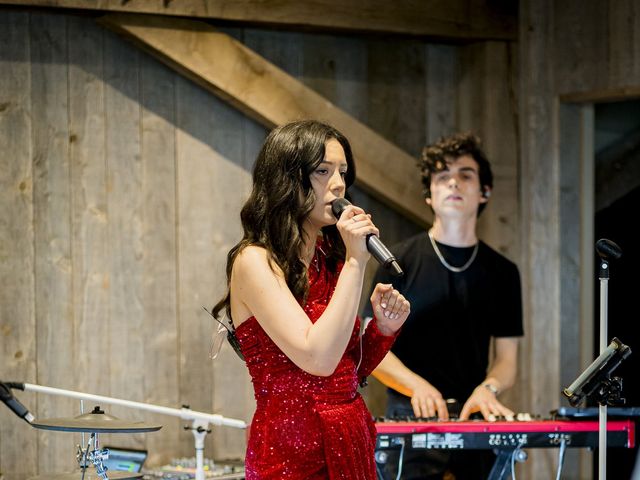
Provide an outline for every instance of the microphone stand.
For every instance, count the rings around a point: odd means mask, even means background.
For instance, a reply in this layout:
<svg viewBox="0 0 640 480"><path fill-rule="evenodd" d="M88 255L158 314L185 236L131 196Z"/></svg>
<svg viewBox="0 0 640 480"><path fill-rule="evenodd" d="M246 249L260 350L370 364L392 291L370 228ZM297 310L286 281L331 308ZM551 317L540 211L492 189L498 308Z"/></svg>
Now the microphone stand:
<svg viewBox="0 0 640 480"><path fill-rule="evenodd" d="M600 327L599 331L600 339L599 345L601 354L607 349L608 328L608 284L610 276L609 259L618 259L622 254L620 247L611 240L601 239L596 242L595 248L600 258L599 280L600 282ZM604 400L599 400L599 480L606 480L607 430L607 401L606 396Z"/></svg>
<svg viewBox="0 0 640 480"><path fill-rule="evenodd" d="M131 401L110 397L48 387L34 384L10 382L6 384L13 388L25 391L32 391L54 395L58 395L83 400L88 400L139 409L192 421L191 429L194 436L196 455L196 472L195 480L205 480L203 455L205 434L212 432L207 425L225 426L244 429L248 427L245 421L227 418L217 414L209 414L192 410L184 407L180 409L165 407L146 403Z"/></svg>
<svg viewBox="0 0 640 480"><path fill-rule="evenodd" d="M600 327L599 332L600 338L599 350L602 354L607 347L608 329L608 294L609 266L608 261L601 256L601 260L599 273L600 289ZM607 401L599 402L599 480L606 480L606 458L607 438L606 434L607 422Z"/></svg>

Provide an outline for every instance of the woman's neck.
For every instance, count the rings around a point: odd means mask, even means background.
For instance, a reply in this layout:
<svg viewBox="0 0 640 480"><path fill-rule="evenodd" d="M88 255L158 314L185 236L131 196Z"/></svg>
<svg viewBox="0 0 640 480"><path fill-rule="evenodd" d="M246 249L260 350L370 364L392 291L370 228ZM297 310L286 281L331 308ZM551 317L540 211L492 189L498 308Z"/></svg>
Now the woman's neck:
<svg viewBox="0 0 640 480"><path fill-rule="evenodd" d="M317 239L319 235L321 230L313 225L309 219L307 219L304 224L303 229L304 233L303 246L301 254L301 258L304 263L308 268L314 256Z"/></svg>

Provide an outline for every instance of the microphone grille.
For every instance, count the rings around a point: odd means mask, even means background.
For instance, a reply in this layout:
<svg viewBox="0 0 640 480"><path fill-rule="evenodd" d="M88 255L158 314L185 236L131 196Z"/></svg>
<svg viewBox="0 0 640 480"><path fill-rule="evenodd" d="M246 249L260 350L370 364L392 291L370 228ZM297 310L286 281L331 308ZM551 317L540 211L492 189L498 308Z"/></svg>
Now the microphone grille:
<svg viewBox="0 0 640 480"><path fill-rule="evenodd" d="M602 238L598 240L595 247L600 257L606 260L610 260L611 259L615 260L619 259L622 255L622 251L620 247L614 242L610 240Z"/></svg>
<svg viewBox="0 0 640 480"><path fill-rule="evenodd" d="M332 210L333 213L336 218L339 218L344 210L347 206L351 205L351 204L347 199L343 198L337 198L337 199L333 201L331 206Z"/></svg>

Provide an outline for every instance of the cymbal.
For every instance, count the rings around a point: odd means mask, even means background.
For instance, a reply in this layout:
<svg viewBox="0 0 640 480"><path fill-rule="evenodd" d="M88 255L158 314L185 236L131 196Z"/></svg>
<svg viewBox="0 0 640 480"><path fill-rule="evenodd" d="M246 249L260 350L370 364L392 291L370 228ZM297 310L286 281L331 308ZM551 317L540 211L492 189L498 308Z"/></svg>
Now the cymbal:
<svg viewBox="0 0 640 480"><path fill-rule="evenodd" d="M82 471L63 474L43 475L29 478L28 480L82 480ZM141 478L143 475L139 473L124 472L107 470L107 475L109 480L130 479ZM102 478L96 474L94 470L85 472L84 480L102 480Z"/></svg>
<svg viewBox="0 0 640 480"><path fill-rule="evenodd" d="M163 427L160 425L151 425L141 422L127 421L121 420L116 417L107 414L103 411L96 407L92 412L83 414L72 418L57 418L41 420L36 419L31 425L36 428L48 430L75 432L108 433L135 433L156 431Z"/></svg>

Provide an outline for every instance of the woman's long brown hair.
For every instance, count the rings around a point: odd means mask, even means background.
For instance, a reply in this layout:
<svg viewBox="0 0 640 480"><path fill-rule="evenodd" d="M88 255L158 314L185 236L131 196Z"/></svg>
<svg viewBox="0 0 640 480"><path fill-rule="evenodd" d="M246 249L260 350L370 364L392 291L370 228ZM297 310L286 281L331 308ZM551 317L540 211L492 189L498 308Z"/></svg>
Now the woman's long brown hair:
<svg viewBox="0 0 640 480"><path fill-rule="evenodd" d="M288 286L297 300L303 304L308 292L308 281L306 267L300 256L305 242L303 224L316 204L316 197L311 187L310 176L325 157L325 145L328 140L335 139L342 145L348 166L345 182L348 188L355 180L355 167L349 141L333 127L317 121L306 120L290 123L275 129L268 135L258 156L253 171L253 186L251 194L241 210L241 221L243 229L243 238L228 252L226 269L227 281L227 293L212 309L213 316L219 319L223 310L231 322L229 287L234 261L244 248L251 245L263 247L267 250L270 264L274 263L283 271ZM345 248L336 226L332 225L322 228L328 269L335 271L339 262L344 260Z"/></svg>

